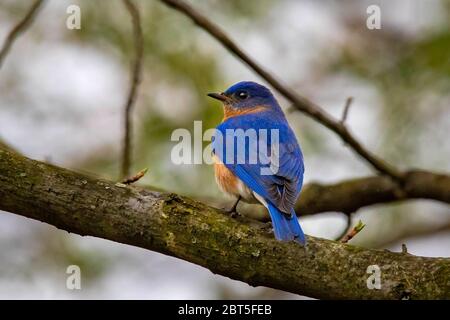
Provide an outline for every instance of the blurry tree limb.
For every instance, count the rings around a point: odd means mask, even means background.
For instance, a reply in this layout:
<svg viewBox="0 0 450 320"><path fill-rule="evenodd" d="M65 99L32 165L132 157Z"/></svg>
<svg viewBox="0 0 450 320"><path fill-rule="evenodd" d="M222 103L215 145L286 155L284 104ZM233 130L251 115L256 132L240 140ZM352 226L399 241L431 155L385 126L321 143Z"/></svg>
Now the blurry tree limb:
<svg viewBox="0 0 450 320"><path fill-rule="evenodd" d="M33 21L40 8L41 8L44 2L43 0L36 0L29 9L26 14L11 30L8 34L5 41L2 46L0 50L0 69L2 66L3 62L12 46L14 42L18 37Z"/></svg>
<svg viewBox="0 0 450 320"><path fill-rule="evenodd" d="M429 258L390 252L383 250L367 249L332 241L309 237L307 246L303 247L294 242L288 243L279 242L258 223L241 218L233 219L219 210L178 195L162 193L135 187L125 187L109 181L99 180L58 167L29 159L11 152L0 150L0 209L48 223L64 230L82 235L89 235L144 248L182 259L205 267L216 273L257 286L265 286L317 298L356 299L400 299L406 297L412 299L450 299L450 258ZM378 265L381 270L381 290L369 290L366 281L370 275L366 273L368 265Z"/></svg>
<svg viewBox="0 0 450 320"><path fill-rule="evenodd" d="M311 117L334 132L360 156L372 165L376 170L393 178L397 181L402 181L404 176L403 173L392 165L383 160L368 150L360 143L340 120L335 119L328 113L319 106L306 98L298 94L289 88L264 68L257 63L236 44L221 28L184 1L180 0L159 0L170 7L182 13L188 17L197 25L208 33L217 40L227 49L245 63L292 103L293 107Z"/></svg>
<svg viewBox="0 0 450 320"><path fill-rule="evenodd" d="M132 119L132 111L136 98L139 84L140 84L142 73L142 63L144 46L144 42L139 11L135 4L132 0L123 0L125 6L130 14L132 20L135 49L135 55L132 67L130 82L130 89L124 109L124 132L122 156L121 173L122 178L127 177L130 173L132 150L132 136L133 132Z"/></svg>
<svg viewBox="0 0 450 320"><path fill-rule="evenodd" d="M391 179L385 176L378 176L359 178L348 180L331 185L324 185L317 183L309 183L304 186L295 208L298 215L301 216L325 212L341 212L346 214L350 214L363 207L379 204L412 199L428 199L450 204L450 176L448 175L424 171L409 171L405 173L404 183L401 187Z"/></svg>

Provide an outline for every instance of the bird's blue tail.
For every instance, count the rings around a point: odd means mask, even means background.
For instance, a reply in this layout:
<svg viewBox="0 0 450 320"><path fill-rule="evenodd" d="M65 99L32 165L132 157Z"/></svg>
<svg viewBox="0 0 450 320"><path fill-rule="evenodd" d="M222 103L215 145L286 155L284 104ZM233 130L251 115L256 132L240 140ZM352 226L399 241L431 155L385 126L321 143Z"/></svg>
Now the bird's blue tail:
<svg viewBox="0 0 450 320"><path fill-rule="evenodd" d="M306 243L306 239L295 213L293 209L292 213L292 217L288 217L280 211L274 206L270 203L268 203L268 210L270 214L275 235L276 239L283 241L290 241L294 240L298 242L303 245L307 244Z"/></svg>

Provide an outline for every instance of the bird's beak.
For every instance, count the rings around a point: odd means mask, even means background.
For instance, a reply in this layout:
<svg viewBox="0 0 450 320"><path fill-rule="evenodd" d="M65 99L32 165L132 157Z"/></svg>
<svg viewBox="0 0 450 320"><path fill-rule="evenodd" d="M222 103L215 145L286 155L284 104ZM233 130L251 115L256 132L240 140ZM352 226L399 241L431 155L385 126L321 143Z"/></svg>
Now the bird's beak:
<svg viewBox="0 0 450 320"><path fill-rule="evenodd" d="M208 96L221 101L224 102L228 100L228 98L225 94L221 93L209 93L207 94Z"/></svg>

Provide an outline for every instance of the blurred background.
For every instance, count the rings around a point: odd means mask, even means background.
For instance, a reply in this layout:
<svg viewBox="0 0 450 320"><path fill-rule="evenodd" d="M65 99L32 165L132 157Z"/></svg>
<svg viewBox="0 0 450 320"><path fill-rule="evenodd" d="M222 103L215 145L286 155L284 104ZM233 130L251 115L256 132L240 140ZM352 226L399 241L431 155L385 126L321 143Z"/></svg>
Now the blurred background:
<svg viewBox="0 0 450 320"><path fill-rule="evenodd" d="M354 1L195 0L189 2L226 30L230 36L254 58L300 93L314 101L339 118L348 96L355 98L346 122L356 136L372 151L402 168L421 168L434 171L450 172L450 0ZM119 179L123 108L129 89L130 65L134 52L131 21L122 1L47 1L31 26L16 42L0 70L0 139L29 157L108 179ZM257 288L213 274L207 269L153 252L100 239L69 234L52 226L0 211L0 298L72 299L89 298L129 299L302 298L298 296L266 288ZM133 115L134 131L133 173L147 166L150 172L139 182L193 197L215 199L219 202L230 203L216 188L211 165L174 165L170 159L172 131L179 128L193 129L194 120L203 120L203 130L214 127L222 118L221 105L205 96L207 92L223 90L237 81L252 80L264 83L213 39L183 16L156 1L138 1L145 40L143 78ZM364 208L357 212L355 219L362 219L367 226L351 243L362 246L400 251L404 242L411 254L429 256L450 256L450 207L431 201L410 202ZM371 169L326 128L297 112L289 112L288 118L303 148L306 166L305 182L333 183L346 179L374 174ZM330 212L300 219L307 234L332 239L341 233L347 224L343 214ZM24 16L32 1L1 0L0 5L0 44L15 24ZM82 274L81 290L66 290L66 267L79 264ZM377 4L381 9L381 30L370 30L366 28L367 6ZM81 30L66 29L67 8L71 3L81 7ZM290 105L277 94L285 110Z"/></svg>

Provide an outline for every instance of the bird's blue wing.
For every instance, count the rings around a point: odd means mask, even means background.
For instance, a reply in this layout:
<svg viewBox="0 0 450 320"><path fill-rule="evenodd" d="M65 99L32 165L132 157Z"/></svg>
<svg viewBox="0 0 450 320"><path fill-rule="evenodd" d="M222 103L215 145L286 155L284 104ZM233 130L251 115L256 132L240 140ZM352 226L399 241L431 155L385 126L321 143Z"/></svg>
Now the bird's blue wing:
<svg viewBox="0 0 450 320"><path fill-rule="evenodd" d="M258 152L257 163L249 163L249 161L242 163L238 162L240 155L237 148L230 149L223 138L220 144L215 138L213 144L213 150L227 167L230 170L252 190L286 214L290 215L301 189L303 178L303 158L300 148L294 135L287 123L279 122L271 122L271 117L253 117L248 116L232 118L221 124L217 129L224 137L228 134L226 129L255 129L258 143L250 143L249 139L245 139L245 154L247 156L253 152ZM261 135L259 129L277 129L279 133L278 154L271 154L272 141L270 133L266 136ZM267 152L261 152L259 147L265 143ZM233 158L233 163L227 163L226 159ZM273 174L266 174L270 166ZM272 161L276 155L278 161ZM228 155L232 151L232 158ZM256 146L259 150L254 150Z"/></svg>

